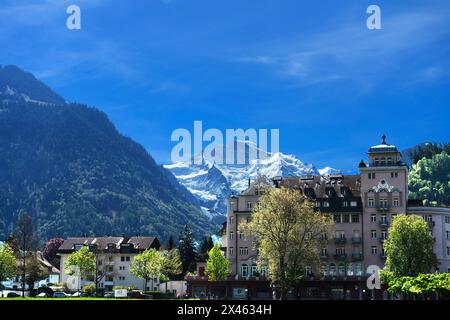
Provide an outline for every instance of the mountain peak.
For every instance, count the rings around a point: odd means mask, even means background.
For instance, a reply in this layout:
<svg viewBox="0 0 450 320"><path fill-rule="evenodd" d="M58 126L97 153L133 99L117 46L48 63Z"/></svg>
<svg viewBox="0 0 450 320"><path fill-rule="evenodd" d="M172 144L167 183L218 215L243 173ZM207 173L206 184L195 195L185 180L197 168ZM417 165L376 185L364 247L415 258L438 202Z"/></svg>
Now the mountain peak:
<svg viewBox="0 0 450 320"><path fill-rule="evenodd" d="M0 100L23 100L40 104L45 104L64 105L65 101L61 96L56 93L32 74L21 69L14 65L0 66Z"/></svg>

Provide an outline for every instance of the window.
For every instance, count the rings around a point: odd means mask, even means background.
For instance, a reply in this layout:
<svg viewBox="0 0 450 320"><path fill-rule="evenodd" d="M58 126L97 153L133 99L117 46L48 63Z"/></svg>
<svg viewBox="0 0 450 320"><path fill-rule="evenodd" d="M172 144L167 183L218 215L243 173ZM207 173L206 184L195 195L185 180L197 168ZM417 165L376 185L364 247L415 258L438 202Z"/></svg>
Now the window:
<svg viewBox="0 0 450 320"><path fill-rule="evenodd" d="M123 256L121 256L121 262L124 262L125 261L125 257Z"/></svg>
<svg viewBox="0 0 450 320"><path fill-rule="evenodd" d="M340 276L345 276L345 264L341 263L340 265L339 263L338 272Z"/></svg>
<svg viewBox="0 0 450 320"><path fill-rule="evenodd" d="M352 263L348 263L347 266L347 276L353 276L354 274L353 265Z"/></svg>
<svg viewBox="0 0 450 320"><path fill-rule="evenodd" d="M228 219L230 219L230 224L234 224L234 216L232 216Z"/></svg>
<svg viewBox="0 0 450 320"><path fill-rule="evenodd" d="M126 256L125 260L128 262L130 261L130 256Z"/></svg>
<svg viewBox="0 0 450 320"><path fill-rule="evenodd" d="M311 240L313 235L313 233L311 232L307 232L305 235L305 239L307 240Z"/></svg>
<svg viewBox="0 0 450 320"><path fill-rule="evenodd" d="M311 266L305 266L305 276L309 276L312 275L312 270Z"/></svg>
<svg viewBox="0 0 450 320"><path fill-rule="evenodd" d="M248 255L248 247L241 247L240 246L239 251L240 256L244 256Z"/></svg>
<svg viewBox="0 0 450 320"><path fill-rule="evenodd" d="M370 180L375 179L375 173L368 173L368 179ZM375 165L377 165L378 161L379 160L375 160Z"/></svg>
<svg viewBox="0 0 450 320"><path fill-rule="evenodd" d="M229 247L229 255L230 257L234 255L234 247Z"/></svg>
<svg viewBox="0 0 450 320"><path fill-rule="evenodd" d="M363 271L362 273L363 268L362 267L362 263L356 263L355 266L355 275L358 276L362 276L362 275Z"/></svg>
<svg viewBox="0 0 450 320"><path fill-rule="evenodd" d="M335 238L338 239L345 239L345 232L340 230L339 230L335 232Z"/></svg>
<svg viewBox="0 0 450 320"><path fill-rule="evenodd" d="M449 240L450 240L450 231L446 231L446 239Z"/></svg>
<svg viewBox="0 0 450 320"><path fill-rule="evenodd" d="M382 224L387 224L387 218L386 214L382 214L381 216L381 220L380 218Z"/></svg>
<svg viewBox="0 0 450 320"><path fill-rule="evenodd" d="M377 253L377 247L376 246L372 246L371 249L371 251L372 255L376 255Z"/></svg>
<svg viewBox="0 0 450 320"><path fill-rule="evenodd" d="M262 266L261 268L261 272L260 272L262 276L267 276L267 267L266 266Z"/></svg>
<svg viewBox="0 0 450 320"><path fill-rule="evenodd" d="M342 206L344 207L348 207L349 205L348 201L343 201Z"/></svg>
<svg viewBox="0 0 450 320"><path fill-rule="evenodd" d="M248 201L250 202L247 202L247 209L250 210L252 209L252 202Z"/></svg>
<svg viewBox="0 0 450 320"><path fill-rule="evenodd" d="M350 205L352 206L350 207L357 207L357 201L351 201Z"/></svg>
<svg viewBox="0 0 450 320"><path fill-rule="evenodd" d="M240 270L241 276L246 277L248 276L248 265L246 264L242 264L240 268Z"/></svg>
<svg viewBox="0 0 450 320"><path fill-rule="evenodd" d="M336 268L335 263L334 265L333 263L329 265L329 275L333 276L336 275Z"/></svg>
<svg viewBox="0 0 450 320"><path fill-rule="evenodd" d="M320 238L320 240L327 240L327 233L326 232L322 232Z"/></svg>
<svg viewBox="0 0 450 320"><path fill-rule="evenodd" d="M330 205L328 201L324 201L323 203L323 207L329 207Z"/></svg>
<svg viewBox="0 0 450 320"><path fill-rule="evenodd" d="M376 220L376 214L371 214L371 222L376 222L377 218Z"/></svg>
<svg viewBox="0 0 450 320"><path fill-rule="evenodd" d="M318 201L316 202L315 203L315 207L318 208L320 207L320 202Z"/></svg>
<svg viewBox="0 0 450 320"><path fill-rule="evenodd" d="M384 257L388 256L387 255L384 248L382 248L381 256Z"/></svg>
<svg viewBox="0 0 450 320"><path fill-rule="evenodd" d="M322 248L321 251L321 255L322 257L326 257L328 255L327 252L327 248Z"/></svg>
<svg viewBox="0 0 450 320"><path fill-rule="evenodd" d="M339 256L345 256L345 247L340 247L336 248L336 255Z"/></svg>
<svg viewBox="0 0 450 320"><path fill-rule="evenodd" d="M371 230L371 237L372 239L376 239L377 237L377 231L375 230Z"/></svg>
<svg viewBox="0 0 450 320"><path fill-rule="evenodd" d="M396 218L397 214L392 214L392 220L394 220Z"/></svg>
<svg viewBox="0 0 450 320"><path fill-rule="evenodd" d="M252 264L251 269L251 276L257 276L259 275L258 268L256 264Z"/></svg>
<svg viewBox="0 0 450 320"><path fill-rule="evenodd" d="M352 223L359 223L359 215L357 214L353 214L352 217Z"/></svg>
<svg viewBox="0 0 450 320"><path fill-rule="evenodd" d="M448 256L450 256L450 247L446 247L447 255Z"/></svg>
<svg viewBox="0 0 450 320"><path fill-rule="evenodd" d="M339 214L335 214L334 217L334 223L341 223L341 215Z"/></svg>
<svg viewBox="0 0 450 320"><path fill-rule="evenodd" d="M251 218L249 215L246 219L246 222L249 223L251 222Z"/></svg>
<svg viewBox="0 0 450 320"><path fill-rule="evenodd" d="M391 172L391 178L398 178L398 172Z"/></svg>
<svg viewBox="0 0 450 320"><path fill-rule="evenodd" d="M385 209L389 208L388 207L388 203L387 199L380 199L379 204L380 208Z"/></svg>
<svg viewBox="0 0 450 320"><path fill-rule="evenodd" d="M397 207L401 206L400 205L399 197L398 199L397 197L393 199L393 206Z"/></svg>
<svg viewBox="0 0 450 320"><path fill-rule="evenodd" d="M445 216L445 223L449 224L450 222L450 216Z"/></svg>
<svg viewBox="0 0 450 320"><path fill-rule="evenodd" d="M229 237L230 235L230 240L233 240L234 238L234 232L230 232Z"/></svg>
<svg viewBox="0 0 450 320"><path fill-rule="evenodd" d="M245 240L245 234L243 232L239 232L239 239L241 240Z"/></svg>
<svg viewBox="0 0 450 320"><path fill-rule="evenodd" d="M375 200L373 198L369 198L368 201L368 207L373 208L375 205Z"/></svg>
<svg viewBox="0 0 450 320"><path fill-rule="evenodd" d="M381 234L381 239L385 240L386 238L387 240L387 231L382 231Z"/></svg>
<svg viewBox="0 0 450 320"><path fill-rule="evenodd" d="M349 223L350 221L350 215L348 214L344 214L343 216L344 220L343 218L344 222L343 220L344 223Z"/></svg>

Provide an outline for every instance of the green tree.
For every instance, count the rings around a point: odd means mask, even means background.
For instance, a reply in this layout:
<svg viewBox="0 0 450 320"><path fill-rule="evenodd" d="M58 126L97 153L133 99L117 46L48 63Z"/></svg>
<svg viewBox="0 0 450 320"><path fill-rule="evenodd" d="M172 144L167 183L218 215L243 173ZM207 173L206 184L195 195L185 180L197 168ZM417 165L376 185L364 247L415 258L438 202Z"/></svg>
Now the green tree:
<svg viewBox="0 0 450 320"><path fill-rule="evenodd" d="M430 272L432 268L437 266L437 259L433 251L434 240L426 221L420 217L413 215L409 216L401 215L395 218L389 230L389 235L383 244L387 255L386 265L385 269L392 274L393 277L410 276L416 276L421 273L426 273Z"/></svg>
<svg viewBox="0 0 450 320"><path fill-rule="evenodd" d="M82 248L68 256L67 260L65 262L65 270L66 274L71 275L77 274L80 278L80 287L81 285L81 280L89 277L93 277L95 275L96 265L96 260L95 255L91 252L87 246L83 246Z"/></svg>
<svg viewBox="0 0 450 320"><path fill-rule="evenodd" d="M143 252L135 257L131 265L130 272L134 275L139 278L144 279L144 292L147 291L147 284L149 279L157 277L158 279L163 277L162 269L163 265L163 258L160 252L155 249L148 249Z"/></svg>
<svg viewBox="0 0 450 320"><path fill-rule="evenodd" d="M46 267L43 266L39 261L36 253L31 253L28 259L28 261L26 269L26 283L30 289L34 289L34 286L35 282L42 280L46 278L48 274Z"/></svg>
<svg viewBox="0 0 450 320"><path fill-rule="evenodd" d="M179 244L178 248L181 258L183 270L183 275L186 275L187 272L193 272L195 269L196 252L193 235L188 225L185 226L180 235L179 240Z"/></svg>
<svg viewBox="0 0 450 320"><path fill-rule="evenodd" d="M21 271L22 293L22 297L25 297L26 271L27 267L27 260L30 255L30 251L35 250L38 244L38 239L35 234L32 217L28 213L23 213L19 215L14 235L15 240L16 239L19 250L19 254L21 261L20 267Z"/></svg>
<svg viewBox="0 0 450 320"><path fill-rule="evenodd" d="M443 151L442 153L433 155L430 159L424 157L415 164L409 174L409 182L410 198L424 199L424 205L441 205L450 206L450 155Z"/></svg>
<svg viewBox="0 0 450 320"><path fill-rule="evenodd" d="M202 241L199 252L199 259L203 260L204 261L208 259L208 255L210 251L214 246L213 240L211 236L205 236Z"/></svg>
<svg viewBox="0 0 450 320"><path fill-rule="evenodd" d="M15 276L16 276L17 270L17 261L13 251L11 247L6 243L2 244L4 245L0 245L0 283Z"/></svg>
<svg viewBox="0 0 450 320"><path fill-rule="evenodd" d="M260 253L260 267L265 264L269 266L269 274L272 282L278 286L280 293L280 298L284 299L288 288L297 285L296 278L306 266L316 267L320 264L319 248L323 245L322 235L329 232L333 223L331 217L315 211L312 202L306 199L299 190L288 188L272 188L266 190L259 200L258 204L252 213L251 221L241 224L240 230L248 237L254 237Z"/></svg>
<svg viewBox="0 0 450 320"><path fill-rule="evenodd" d="M167 294L167 282L174 279L178 276L182 274L182 264L180 255L178 249L174 249L162 252L163 259L162 264L161 279L166 282L165 286L165 291Z"/></svg>
<svg viewBox="0 0 450 320"><path fill-rule="evenodd" d="M230 275L231 271L230 267L230 263L225 256L218 243L217 242L209 252L205 272L207 275L209 281L221 281L225 280Z"/></svg>

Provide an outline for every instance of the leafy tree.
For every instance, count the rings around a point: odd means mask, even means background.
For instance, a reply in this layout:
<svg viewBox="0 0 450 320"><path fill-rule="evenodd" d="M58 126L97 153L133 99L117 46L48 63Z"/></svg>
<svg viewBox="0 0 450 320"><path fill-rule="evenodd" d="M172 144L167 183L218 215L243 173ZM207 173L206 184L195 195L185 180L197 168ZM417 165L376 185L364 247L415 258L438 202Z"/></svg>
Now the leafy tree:
<svg viewBox="0 0 450 320"><path fill-rule="evenodd" d="M33 223L31 215L26 213L22 213L19 217L17 223L14 236L17 242L20 253L21 262L20 267L21 271L22 293L22 297L25 297L26 271L27 265L27 259L29 256L29 252L35 249L38 243L38 239L34 231Z"/></svg>
<svg viewBox="0 0 450 320"><path fill-rule="evenodd" d="M230 263L225 256L218 243L217 242L209 252L205 272L207 275L209 281L221 281L225 280L230 275L231 271L230 267Z"/></svg>
<svg viewBox="0 0 450 320"><path fill-rule="evenodd" d="M450 297L450 273L435 273L433 274L420 274L415 277L408 276L398 277L391 277L388 282L389 286L388 291L392 293L411 295L416 296L426 294L437 294L441 297L445 297L446 298Z"/></svg>
<svg viewBox="0 0 450 320"><path fill-rule="evenodd" d="M421 217L412 215L411 216L401 215L395 218L389 230L389 235L384 244L384 248L387 254L386 266L386 270L392 273L392 277L411 276L416 276L421 273L426 273L430 272L432 268L437 266L437 259L433 251L434 240L427 223Z"/></svg>
<svg viewBox="0 0 450 320"><path fill-rule="evenodd" d="M176 248L171 250L162 252L163 261L162 262L162 269L161 273L162 273L161 279L166 281L166 286L165 291L167 294L167 282L174 279L178 276L182 274L182 264L179 252Z"/></svg>
<svg viewBox="0 0 450 320"><path fill-rule="evenodd" d="M36 253L31 253L29 257L28 262L26 268L26 283L30 289L34 289L34 286L35 282L45 279L48 275L47 270L39 261Z"/></svg>
<svg viewBox="0 0 450 320"><path fill-rule="evenodd" d="M43 254L44 258L50 262L54 261L57 257L57 253L59 248L63 243L65 239L59 238L53 238L46 242L46 243L43 249Z"/></svg>
<svg viewBox="0 0 450 320"><path fill-rule="evenodd" d="M69 255L65 263L65 270L66 274L71 275L78 273L80 280L80 286L81 284L81 280L90 277L94 276L96 268L96 260L95 255L91 252L87 246L83 246L82 248L76 251Z"/></svg>
<svg viewBox="0 0 450 320"><path fill-rule="evenodd" d="M266 190L259 200L259 204L252 213L252 218L250 222L241 224L240 230L248 237L255 237L260 254L260 266L268 264L270 279L279 287L281 298L284 299L288 287L296 286L297 281L292 281L298 277L291 276L294 274L299 275L306 266L316 266L320 265L319 249L323 243L321 235L329 232L333 223L331 217L314 210L313 203L305 198L300 191L289 188L274 188Z"/></svg>
<svg viewBox="0 0 450 320"><path fill-rule="evenodd" d="M414 164L415 164L420 160L424 158L428 159L432 159L434 155L439 154L443 152L450 154L450 143L425 143L424 145L420 145L414 148L410 151L410 156L413 163Z"/></svg>
<svg viewBox="0 0 450 320"><path fill-rule="evenodd" d="M17 261L13 251L9 244L5 243L4 244L0 246L0 283L6 280L15 276L16 276L17 270Z"/></svg>
<svg viewBox="0 0 450 320"><path fill-rule="evenodd" d="M409 174L409 184L410 196L411 198L424 199L424 205L441 205L450 206L450 155L443 151L442 153L434 155L429 159L423 158L416 163Z"/></svg>
<svg viewBox="0 0 450 320"><path fill-rule="evenodd" d="M159 278L163 277L162 269L163 265L163 258L160 252L155 249L148 249L143 252L135 257L131 265L130 272L134 275L139 278L144 279L144 291L146 291L147 287L148 280L155 277Z"/></svg>
<svg viewBox="0 0 450 320"><path fill-rule="evenodd" d="M179 244L178 248L181 258L183 270L183 276L188 272L193 272L195 269L196 251L193 236L189 226L186 224L180 235L179 240Z"/></svg>

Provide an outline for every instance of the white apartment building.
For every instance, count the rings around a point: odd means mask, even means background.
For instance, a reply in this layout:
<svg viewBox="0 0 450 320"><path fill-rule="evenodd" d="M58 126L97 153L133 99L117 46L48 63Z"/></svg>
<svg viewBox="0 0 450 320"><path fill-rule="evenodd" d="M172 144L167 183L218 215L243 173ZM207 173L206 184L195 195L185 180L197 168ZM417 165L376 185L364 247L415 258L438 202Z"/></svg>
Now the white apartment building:
<svg viewBox="0 0 450 320"><path fill-rule="evenodd" d="M155 237L143 237L137 236L135 237L78 237L66 239L58 251L61 258L60 266L61 274L61 282L67 284L68 288L75 291L83 289L84 286L94 283L93 279L81 279L79 275L70 276L66 274L65 263L70 254L80 249L84 246L88 246L91 251L96 255L97 265L97 274L99 274L99 289L105 292L111 292L114 286L136 287L140 290L151 291L159 291L159 286L160 282L158 278L150 279L147 283L147 287L144 289L145 281L136 277L130 273L131 264L135 256L148 249L154 248L159 250L160 246L159 240Z"/></svg>

